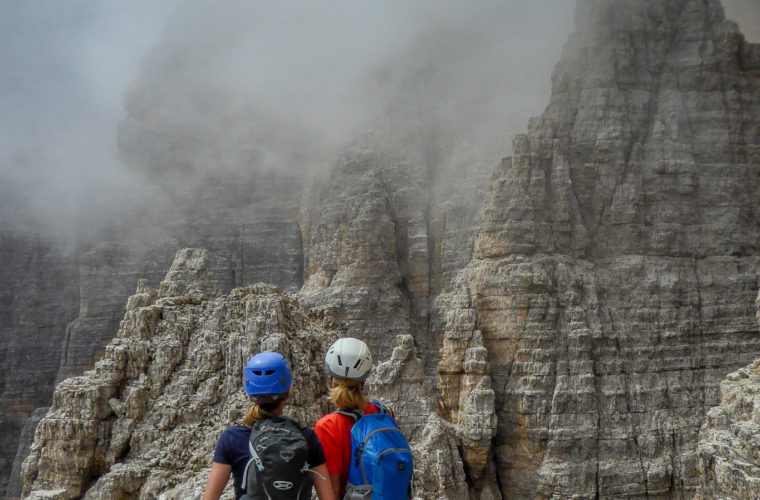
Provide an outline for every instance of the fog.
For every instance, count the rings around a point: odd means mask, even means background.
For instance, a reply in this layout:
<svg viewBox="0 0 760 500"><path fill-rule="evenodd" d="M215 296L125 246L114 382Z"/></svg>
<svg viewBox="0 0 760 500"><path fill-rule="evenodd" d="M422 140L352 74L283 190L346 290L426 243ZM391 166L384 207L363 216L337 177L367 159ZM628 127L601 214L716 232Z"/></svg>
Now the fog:
<svg viewBox="0 0 760 500"><path fill-rule="evenodd" d="M722 0L722 2L727 18L737 22L741 31L749 42L754 43L760 43L760 2L757 0Z"/></svg>
<svg viewBox="0 0 760 500"><path fill-rule="evenodd" d="M347 0L271 2L249 0L104 2L33 0L0 3L0 152L0 223L20 227L42 227L59 231L104 224L126 207L145 202L146 174L117 145L117 132L127 116L214 146L214 154L194 154L188 161L196 169L250 168L246 155L254 153L261 169L320 168L363 137L379 137L392 144L421 129L478 150L487 162L508 154L512 137L526 129L529 117L540 115L549 99L551 71L572 28L573 0L483 0L476 2L440 0L361 2ZM725 0L729 17L736 17L746 32L758 37L760 7L755 0ZM152 168L174 168L166 163Z"/></svg>
<svg viewBox="0 0 760 500"><path fill-rule="evenodd" d="M116 124L124 115L123 96L130 79L134 78L143 54L158 41L169 14L179 2L173 1L158 3L145 0L130 2L67 2L33 0L29 2L0 2L0 107L3 117L0 128L0 222L25 228L42 225L46 228L67 229L88 212L116 209L115 196L123 195L131 178L117 160L115 136Z"/></svg>

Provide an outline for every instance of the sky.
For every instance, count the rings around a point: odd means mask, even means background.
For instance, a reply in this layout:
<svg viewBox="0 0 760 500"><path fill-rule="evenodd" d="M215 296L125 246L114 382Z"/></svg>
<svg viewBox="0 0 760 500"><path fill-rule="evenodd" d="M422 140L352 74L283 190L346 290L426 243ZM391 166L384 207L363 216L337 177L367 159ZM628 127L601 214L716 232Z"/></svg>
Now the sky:
<svg viewBox="0 0 760 500"><path fill-rule="evenodd" d="M160 40L163 28L179 2L171 0L162 1L136 0L128 2L35 0L20 2L4 0L0 2L0 95L0 194L0 220L40 221L40 215L47 226L55 227L63 222L67 224L82 212L113 205L106 199L122 191L111 188L129 180L117 158L115 137L116 125L124 115L123 97L126 87L136 75L143 55Z"/></svg>
<svg viewBox="0 0 760 500"><path fill-rule="evenodd" d="M760 43L760 0L722 0L727 19L735 20L747 40L752 43Z"/></svg>
<svg viewBox="0 0 760 500"><path fill-rule="evenodd" d="M129 202L142 183L120 159L116 141L118 123L126 116L130 96L141 96L149 105L166 105L174 121L200 119L197 114L182 115L184 103L171 103L188 97L167 83L215 91L231 109L255 106L265 125L278 123L284 129L299 127L323 143L339 146L369 126L384 112L383 103L394 103L396 113L412 118L433 108L433 116L457 116L462 125L479 124L470 130L472 136L493 134L502 156L508 154L512 135L526 130L529 117L540 115L549 99L551 71L572 28L573 0L480 0L472 3L452 0L390 0L379 2L336 0L292 0L287 2L166 0L95 1L75 0L0 0L0 212L0 221L15 220L61 228L84 216L96 214L104 221ZM724 0L728 17L736 19L750 40L760 41L760 3L756 0ZM220 124L209 121L209 131Z"/></svg>

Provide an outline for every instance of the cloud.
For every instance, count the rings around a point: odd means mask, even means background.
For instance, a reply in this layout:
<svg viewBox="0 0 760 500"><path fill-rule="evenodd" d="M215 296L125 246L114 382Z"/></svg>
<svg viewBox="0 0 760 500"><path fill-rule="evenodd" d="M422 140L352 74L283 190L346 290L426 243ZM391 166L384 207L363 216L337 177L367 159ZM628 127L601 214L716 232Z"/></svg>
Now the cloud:
<svg viewBox="0 0 760 500"><path fill-rule="evenodd" d="M220 163L239 164L249 154L269 157L273 165L295 149L323 148L325 157L361 136L379 129L403 131L425 126L487 144L494 163L509 151L512 135L526 129L528 118L541 113L549 98L550 74L572 25L573 2L551 0L462 2L451 0L360 2L344 0L265 2L251 0L201 1L64 2L35 0L27 2L4 2L0 8L0 103L6 117L0 127L0 208L3 221L31 220L60 228L64 217L80 224L96 215L103 222L134 200L129 197L142 188L138 170L122 164L116 142L119 123L146 123L167 137L189 138L220 151L202 151L193 160L217 169Z"/></svg>
<svg viewBox="0 0 760 500"><path fill-rule="evenodd" d="M745 37L750 43L760 43L760 3L756 0L722 0L722 1L727 18L736 21Z"/></svg>
<svg viewBox="0 0 760 500"><path fill-rule="evenodd" d="M124 114L122 99L127 85L137 74L140 59L148 48L158 42L165 22L176 1L163 2L159 7L146 0L126 3L108 2L64 2L35 0L28 2L1 2L0 7L0 105L4 117L0 125L0 224L42 225L48 228L68 229L76 219L99 208L116 207L109 201L123 192L129 177L118 163L115 144L115 125Z"/></svg>

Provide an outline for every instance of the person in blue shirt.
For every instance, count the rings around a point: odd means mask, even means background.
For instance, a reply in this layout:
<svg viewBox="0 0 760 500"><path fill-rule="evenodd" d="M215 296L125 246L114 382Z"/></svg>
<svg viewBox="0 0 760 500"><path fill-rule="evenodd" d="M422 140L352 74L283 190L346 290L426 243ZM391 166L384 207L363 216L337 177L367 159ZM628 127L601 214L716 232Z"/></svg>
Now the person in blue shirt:
<svg viewBox="0 0 760 500"><path fill-rule="evenodd" d="M263 418L275 418L284 419L283 410L288 399L292 376L287 361L281 354L272 352L262 352L252 357L246 365L244 388L250 400L254 403L243 420L242 425L232 426L225 430L217 441L212 464L202 500L218 500L232 475L235 495L238 500L245 492L245 487L242 483L245 468L251 457L249 446L252 424ZM320 500L338 500L330 481L323 450L320 442L312 428L302 426L301 431L308 445L308 465L313 474L314 487Z"/></svg>

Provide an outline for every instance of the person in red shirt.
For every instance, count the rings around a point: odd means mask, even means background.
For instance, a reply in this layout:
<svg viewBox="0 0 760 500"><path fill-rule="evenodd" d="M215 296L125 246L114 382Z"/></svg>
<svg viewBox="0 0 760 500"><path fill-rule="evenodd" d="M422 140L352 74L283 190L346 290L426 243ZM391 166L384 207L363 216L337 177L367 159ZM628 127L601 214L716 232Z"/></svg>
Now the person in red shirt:
<svg viewBox="0 0 760 500"><path fill-rule="evenodd" d="M330 380L330 397L334 405L340 410L351 411L366 415L380 412L379 408L370 402L363 392L363 384L372 368L372 358L366 343L354 338L341 338L329 348L325 358L325 368ZM323 447L327 468L334 491L340 491L341 498L345 493L351 458L351 429L356 419L344 414L334 412L324 416L317 421L314 429Z"/></svg>

